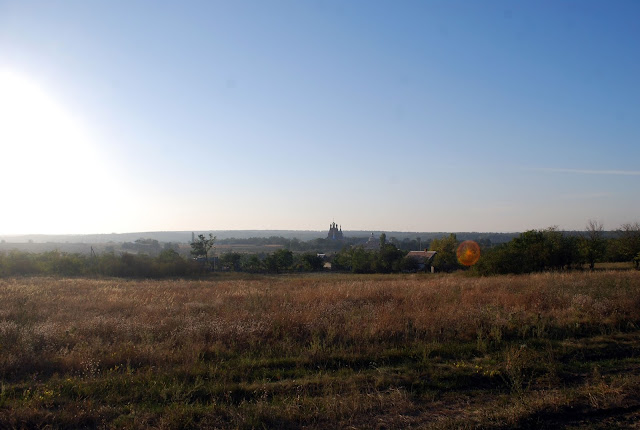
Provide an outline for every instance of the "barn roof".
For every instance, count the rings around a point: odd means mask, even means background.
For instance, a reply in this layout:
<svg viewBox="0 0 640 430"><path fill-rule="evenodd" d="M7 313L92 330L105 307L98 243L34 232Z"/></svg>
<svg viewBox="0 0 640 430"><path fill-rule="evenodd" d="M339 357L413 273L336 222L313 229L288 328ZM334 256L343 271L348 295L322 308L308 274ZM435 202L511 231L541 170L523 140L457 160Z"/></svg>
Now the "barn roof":
<svg viewBox="0 0 640 430"><path fill-rule="evenodd" d="M437 251L429 251L425 250L423 251L411 251L407 254L407 258L408 257L419 259L425 259L423 260L428 261L430 260L436 255Z"/></svg>

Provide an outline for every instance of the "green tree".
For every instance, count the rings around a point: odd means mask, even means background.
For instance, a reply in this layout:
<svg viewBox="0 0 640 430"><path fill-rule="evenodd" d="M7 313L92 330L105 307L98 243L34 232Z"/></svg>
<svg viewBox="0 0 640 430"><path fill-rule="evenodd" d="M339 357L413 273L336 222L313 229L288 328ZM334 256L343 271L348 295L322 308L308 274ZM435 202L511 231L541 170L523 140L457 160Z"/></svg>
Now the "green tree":
<svg viewBox="0 0 640 430"><path fill-rule="evenodd" d="M568 269L573 265L581 262L581 250L578 237L565 235L554 227L543 230L531 230L524 232L507 243L483 250L482 257L473 269L477 273L484 275L514 273L527 273L548 270L559 270Z"/></svg>
<svg viewBox="0 0 640 430"><path fill-rule="evenodd" d="M162 263L172 263L182 258L176 250L169 248L164 248L160 253L157 258L158 261Z"/></svg>
<svg viewBox="0 0 640 430"><path fill-rule="evenodd" d="M571 265L577 263L580 258L580 253L577 238L565 235L555 227L551 227L542 231L543 246L544 250L543 255L545 259L544 266L546 269L557 270L569 269Z"/></svg>
<svg viewBox="0 0 640 430"><path fill-rule="evenodd" d="M545 232L536 230L531 230L521 233L519 237L513 239L510 245L514 247L519 261L520 273L526 273L543 271L547 266L547 262L549 261L548 250L545 243Z"/></svg>
<svg viewBox="0 0 640 430"><path fill-rule="evenodd" d="M265 260L265 265L268 271L274 273L280 273L286 271L290 269L293 263L293 255L292 251L285 249L280 249L270 254L269 254Z"/></svg>
<svg viewBox="0 0 640 430"><path fill-rule="evenodd" d="M417 272L420 268L420 263L417 258L412 257L404 256L401 261L400 264L400 270L407 272ZM426 268L422 270L426 270Z"/></svg>
<svg viewBox="0 0 640 430"><path fill-rule="evenodd" d="M625 224L618 231L620 245L621 255L624 261L632 261L640 250L640 224L637 222L633 224Z"/></svg>
<svg viewBox="0 0 640 430"><path fill-rule="evenodd" d="M156 259L154 267L154 277L181 276L188 275L193 268L193 262L188 262L174 249L166 247L160 253Z"/></svg>
<svg viewBox="0 0 640 430"><path fill-rule="evenodd" d="M354 273L371 273L374 271L373 262L373 258L374 254L365 250L362 246L359 246L351 249L351 271Z"/></svg>
<svg viewBox="0 0 640 430"><path fill-rule="evenodd" d="M374 266L375 272L384 273L399 272L402 268L402 259L407 253L407 252L400 250L393 244L383 244L376 254L375 264Z"/></svg>
<svg viewBox="0 0 640 430"><path fill-rule="evenodd" d="M208 238L203 234L198 235L198 239L191 243L191 253L194 257L199 258L205 257L205 264L210 265L209 256L209 252L213 246L217 238L210 232Z"/></svg>
<svg viewBox="0 0 640 430"><path fill-rule="evenodd" d="M220 256L220 263L222 267L228 270L237 271L241 271L241 266L242 254L235 252L226 252Z"/></svg>
<svg viewBox="0 0 640 430"><path fill-rule="evenodd" d="M332 258L331 265L332 270L352 270L352 256L353 250L351 246L346 246L341 250Z"/></svg>
<svg viewBox="0 0 640 430"><path fill-rule="evenodd" d="M482 256L472 270L482 275L489 276L487 275L514 273L523 273L522 260L522 256L515 247L512 240L511 242L502 244L483 251Z"/></svg>
<svg viewBox="0 0 640 430"><path fill-rule="evenodd" d="M582 266L583 260L580 250L580 238L576 236L570 235L564 235L563 238L563 253L565 260L567 269L571 269L572 266Z"/></svg>
<svg viewBox="0 0 640 430"><path fill-rule="evenodd" d="M437 251L437 253L433 261L433 266L439 271L451 272L460 268L456 253L458 244L457 238L455 234L450 234L449 237L445 237L438 239L433 239L430 244L430 250Z"/></svg>
<svg viewBox="0 0 640 430"><path fill-rule="evenodd" d="M581 241L581 247L584 257L589 265L590 270L594 270L595 262L601 258L604 254L606 243L604 237L604 231L603 224L597 221L589 220L586 227L586 232Z"/></svg>
<svg viewBox="0 0 640 430"><path fill-rule="evenodd" d="M310 253L306 253L301 256L303 270L308 271L319 271L323 269L324 264L324 260L316 254Z"/></svg>
<svg viewBox="0 0 640 430"><path fill-rule="evenodd" d="M379 240L380 244L380 248L382 249L386 244L387 243L386 238L386 234L384 233L383 232L380 236Z"/></svg>
<svg viewBox="0 0 640 430"><path fill-rule="evenodd" d="M241 261L241 270L251 273L260 273L264 271L264 265L262 260L256 254L253 254L242 257L244 258Z"/></svg>

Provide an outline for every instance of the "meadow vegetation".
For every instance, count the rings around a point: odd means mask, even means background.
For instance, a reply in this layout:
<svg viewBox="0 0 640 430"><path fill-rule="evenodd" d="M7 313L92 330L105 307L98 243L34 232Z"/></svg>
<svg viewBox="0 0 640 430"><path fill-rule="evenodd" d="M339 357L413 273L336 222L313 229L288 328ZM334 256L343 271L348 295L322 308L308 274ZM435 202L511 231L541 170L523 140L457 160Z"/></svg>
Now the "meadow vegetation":
<svg viewBox="0 0 640 430"><path fill-rule="evenodd" d="M597 428L624 427L640 417L640 272L629 270L473 277L462 275L365 275L303 274L272 276L237 274L216 275L201 280L141 280L114 278L6 277L0 280L0 428L521 428L593 425Z"/></svg>

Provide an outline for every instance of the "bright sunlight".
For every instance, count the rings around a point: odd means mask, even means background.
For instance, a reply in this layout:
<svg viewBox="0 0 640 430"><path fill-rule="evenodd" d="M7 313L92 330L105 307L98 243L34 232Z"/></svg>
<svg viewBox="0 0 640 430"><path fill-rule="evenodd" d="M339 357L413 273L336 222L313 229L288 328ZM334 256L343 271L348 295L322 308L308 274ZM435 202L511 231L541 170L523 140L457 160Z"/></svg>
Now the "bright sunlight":
<svg viewBox="0 0 640 430"><path fill-rule="evenodd" d="M80 232L95 223L90 219L106 215L98 206L99 194L105 191L105 167L82 124L68 111L49 95L46 90L30 79L12 71L0 69L0 180L3 185L2 200L3 209L0 215L0 232L10 234L29 232L47 233Z"/></svg>

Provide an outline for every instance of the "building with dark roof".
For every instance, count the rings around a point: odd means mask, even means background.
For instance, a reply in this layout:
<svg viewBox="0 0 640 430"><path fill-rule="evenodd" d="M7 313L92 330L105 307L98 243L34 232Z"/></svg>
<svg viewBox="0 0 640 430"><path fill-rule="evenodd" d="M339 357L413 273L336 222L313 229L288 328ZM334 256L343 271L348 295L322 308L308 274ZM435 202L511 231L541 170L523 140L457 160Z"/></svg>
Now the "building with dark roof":
<svg viewBox="0 0 640 430"><path fill-rule="evenodd" d="M437 252L438 251L429 251L426 249L423 251L409 251L406 257L409 258L415 259L418 264L418 270L425 270L431 263ZM433 266L429 269L433 272Z"/></svg>

